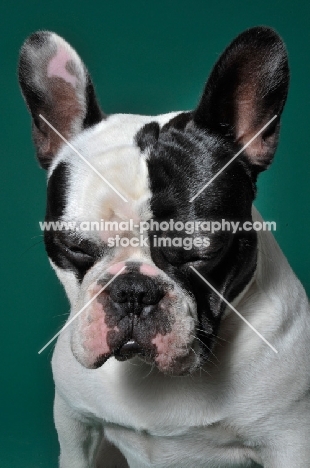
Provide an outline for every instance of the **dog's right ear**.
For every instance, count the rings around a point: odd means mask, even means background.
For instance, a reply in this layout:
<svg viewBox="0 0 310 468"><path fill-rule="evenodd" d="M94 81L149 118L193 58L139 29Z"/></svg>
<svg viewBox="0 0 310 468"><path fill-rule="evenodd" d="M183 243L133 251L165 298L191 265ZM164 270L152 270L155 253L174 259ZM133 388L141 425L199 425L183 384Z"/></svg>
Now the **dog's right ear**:
<svg viewBox="0 0 310 468"><path fill-rule="evenodd" d="M21 49L18 72L20 85L29 110L32 117L32 129L34 142L36 147L38 160L43 168L48 168L53 158L65 142L58 136L40 116L40 114L68 140L84 129L101 121L105 117L98 104L95 95L94 88L86 68L77 54L66 41L54 33L45 31L40 31L33 34L26 40Z"/></svg>
<svg viewBox="0 0 310 468"><path fill-rule="evenodd" d="M243 32L228 46L216 63L208 80L200 102L194 113L194 121L200 127L234 141L241 148L247 144L247 148L243 152L255 174L265 170L271 163L277 146L280 126L280 118L287 96L289 81L289 72L287 52L283 41L275 31L267 27L254 27ZM254 138L253 137L267 125L264 131Z"/></svg>

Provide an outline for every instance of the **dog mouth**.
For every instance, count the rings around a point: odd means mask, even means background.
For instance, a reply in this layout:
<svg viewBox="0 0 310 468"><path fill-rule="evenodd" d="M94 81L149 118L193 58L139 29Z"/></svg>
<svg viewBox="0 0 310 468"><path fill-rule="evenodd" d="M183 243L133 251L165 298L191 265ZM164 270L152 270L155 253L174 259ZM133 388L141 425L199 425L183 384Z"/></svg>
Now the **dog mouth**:
<svg viewBox="0 0 310 468"><path fill-rule="evenodd" d="M138 358L147 364L156 365L159 371L165 374L181 376L192 373L197 367L200 354L198 349L194 350L193 348L184 345L181 352L177 355L169 352L169 348L165 349L164 348L169 345L169 336L166 344L166 340L165 335L154 338L159 342L147 346L134 338L124 341L117 347L109 353L99 355L97 358L88 368L97 369L101 367L109 358L114 357L117 361L122 362L128 361L134 358Z"/></svg>
<svg viewBox="0 0 310 468"><path fill-rule="evenodd" d="M146 353L142 346L135 340L131 339L124 344L113 353L114 357L119 361L125 361L132 358L136 356L145 357Z"/></svg>

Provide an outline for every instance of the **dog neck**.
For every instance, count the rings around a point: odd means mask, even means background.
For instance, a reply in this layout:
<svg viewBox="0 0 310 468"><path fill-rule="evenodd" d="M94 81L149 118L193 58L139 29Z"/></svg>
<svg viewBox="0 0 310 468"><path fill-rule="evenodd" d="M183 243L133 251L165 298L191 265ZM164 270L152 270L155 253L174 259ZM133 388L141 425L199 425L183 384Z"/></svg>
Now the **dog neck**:
<svg viewBox="0 0 310 468"><path fill-rule="evenodd" d="M287 312L287 316L278 317L285 322L294 307L300 307L300 301L302 298L302 303L307 303L308 299L303 287L291 268L286 258L280 248L273 235L270 231L257 231L257 265L254 274L249 282L243 290L230 304L238 310L243 308L253 294L261 296L265 301L268 297L271 304L276 301L278 308ZM263 219L253 204L252 209L252 214L253 222L258 221L262 223ZM235 312L231 309L228 305L223 315L223 320Z"/></svg>

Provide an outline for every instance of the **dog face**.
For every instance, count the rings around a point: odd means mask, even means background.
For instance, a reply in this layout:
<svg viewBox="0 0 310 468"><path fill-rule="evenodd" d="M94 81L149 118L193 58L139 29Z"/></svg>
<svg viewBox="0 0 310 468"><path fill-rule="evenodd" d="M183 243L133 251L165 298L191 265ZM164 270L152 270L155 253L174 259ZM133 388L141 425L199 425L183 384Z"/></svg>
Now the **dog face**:
<svg viewBox="0 0 310 468"><path fill-rule="evenodd" d="M107 116L100 110L88 72L76 53L62 38L51 32L38 32L29 37L22 48L19 67L20 84L32 117L33 136L40 165L48 169L47 222L70 222L71 228L63 230L45 229L45 245L50 261L66 290L72 306L71 347L76 359L86 368L98 368L111 356L124 360L137 355L156 366L163 372L178 375L189 373L201 366L211 353L226 305L216 293L209 289L189 266L194 266L229 302L237 297L252 279L256 266L257 239L254 231L208 233L207 243L201 229L203 221L251 221L251 206L255 196L257 175L271 163L277 145L281 115L287 94L289 76L286 52L280 37L269 28L258 27L246 31L236 38L224 52L213 69L197 108L190 112L179 112L153 117L120 114ZM110 230L89 231L76 228L84 222L98 223L103 220L110 223ZM185 233L176 232L177 221L193 228ZM216 177L219 172L246 143L245 150ZM196 197L197 192L213 177L213 182ZM257 137L252 139L275 115L274 120ZM178 236L179 242L172 244L166 241ZM149 228L139 232L141 224ZM72 144L64 143L62 136ZM130 221L133 229L127 228Z"/></svg>

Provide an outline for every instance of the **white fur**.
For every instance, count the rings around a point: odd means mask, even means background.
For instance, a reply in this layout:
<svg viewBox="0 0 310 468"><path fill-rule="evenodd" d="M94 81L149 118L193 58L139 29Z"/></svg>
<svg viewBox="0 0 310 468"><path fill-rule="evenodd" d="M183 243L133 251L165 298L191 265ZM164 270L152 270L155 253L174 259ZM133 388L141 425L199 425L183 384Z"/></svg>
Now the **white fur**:
<svg viewBox="0 0 310 468"><path fill-rule="evenodd" d="M308 468L310 464L310 396L310 313L308 300L303 288L289 266L271 233L262 232L258 234L258 264L254 277L234 302L235 308L278 350L277 355L232 311L227 310L220 327L220 332L211 360L189 376L171 377L136 358L122 363L111 358L97 370L84 368L73 355L71 344L79 319L61 333L56 344L52 362L56 391L54 411L61 449L60 468L149 468L222 468L239 465L250 466L253 459L267 468ZM66 161L70 167L66 208L63 221L119 220L132 218L140 222L152 217L149 201L150 194L146 160L148 154L140 155L133 138L143 125L155 120L162 126L178 113L172 113L161 116L149 117L118 114L110 117L90 129L83 131L70 142L129 202L125 203L70 149L64 144L49 168L49 177L60 161ZM74 88L80 111L72 117L67 133L70 137L80 132L86 112L86 71L75 51L62 39L51 33L43 48L26 43L24 51L27 59L27 81L38 91L49 98L51 92L48 77L57 77ZM125 260L142 260L148 269L154 267L148 247L117 251L113 258L100 260L88 272L80 286L73 273L61 271L56 265L52 264L65 288L72 306L70 318L83 306L94 283L110 267ZM173 310L180 334L190 334L197 322L194 301L181 290L177 290L179 303ZM93 234L93 241L102 242L99 234ZM82 346L76 334L73 345ZM257 211L253 208L253 218L260 219Z"/></svg>
<svg viewBox="0 0 310 468"><path fill-rule="evenodd" d="M290 268L270 232L258 233L258 268L250 285L235 302L236 308L278 351L277 355L233 312L228 313L222 323L218 342L214 350L214 359L189 377L169 377L137 359L120 363L112 357L98 370L85 369L73 356L70 345L70 327L59 336L53 358L53 370L56 388L55 417L61 447L60 468L85 468L94 466L96 448L102 443L97 465L104 468L127 466L122 457L107 441L119 448L126 458L130 468L217 468L237 465L249 466L252 459L269 468L305 468L309 466L310 455L309 436L310 432L309 405L310 371L310 319L308 299L300 283ZM117 115L85 132L72 143L98 168L111 177L109 181L128 194L130 199L130 214L142 218L149 215L147 174L144 161L132 146L133 136L142 125L154 118ZM53 168L62 159L74 165L65 217L78 219L102 216L129 216L123 202L118 205L117 195L109 193L101 180L97 181L90 169L64 148L55 162ZM61 277L72 300L75 286L66 285L72 279ZM134 166L126 168L127 177L119 179L128 158ZM97 265L91 273L92 279L103 270L103 264ZM111 196L111 201L103 209L101 201ZM134 252L149 261L148 252ZM133 187L134 175L139 173L139 184ZM261 219L254 208L253 215L255 219ZM117 142L114 150L104 151ZM168 120L172 116L163 116L162 121ZM129 145L127 150L116 145Z"/></svg>
<svg viewBox="0 0 310 468"><path fill-rule="evenodd" d="M269 468L305 468L309 466L310 454L309 441L310 421L308 415L309 408L310 352L310 318L308 300L303 289L270 233L259 233L259 264L253 283L237 305L239 312L277 348L277 355L235 314L229 314L222 323L219 342L214 351L214 363L205 364L203 371L187 377L168 377L138 361L121 363L111 358L98 370L86 370L73 358L69 344L70 329L60 335L53 358L53 369L58 397L71 413L71 422L76 420L86 429L91 422L102 421L105 436L125 454L131 468L158 467L192 468L197 467L226 467L253 459ZM77 458L80 442L74 433L68 433L68 427L62 427L62 415L55 417L61 440L63 431L74 448L71 461L61 467L87 467L87 449L83 453L84 459ZM102 453L102 467L113 467L113 460L106 460Z"/></svg>
<svg viewBox="0 0 310 468"><path fill-rule="evenodd" d="M107 177L114 188L126 197L127 203L114 192L72 149L65 144L50 171L49 177L58 163L65 162L69 167L66 208L60 221L80 222L101 220L118 222L132 219L135 224L153 218L149 202L151 197L146 160L134 144L134 136L145 123L156 120L162 125L173 117L175 113L154 117L116 115L109 118L90 130L84 132L71 142L73 146L101 174ZM180 373L197 365L198 342L194 340L194 334L197 323L196 304L184 291L161 270L158 275L177 293L177 297L169 297L168 292L161 301L162 312L167 315L167 319L171 325L171 333L163 337L159 334L152 343L156 346L158 354L156 362L159 367L168 371L173 362L178 363ZM65 287L72 303L71 316L75 315L91 298L96 285L113 265L125 261L142 261L145 266L156 268L151 258L149 245L111 250L103 259L90 268L83 280L81 287L72 273L63 274L60 269L53 265L59 278L64 281ZM109 330L102 324L103 329L93 329L94 324L89 326L96 315L96 304L92 303L90 307L77 317L72 326L72 350L76 358L88 367L96 360L95 349L93 343L85 350L83 336L87 329L87 336L95 337L100 331L106 335ZM101 245L103 233L97 232L84 232L79 230L77 236L89 238ZM135 235L124 232L123 236ZM112 146L111 137L115 141Z"/></svg>

